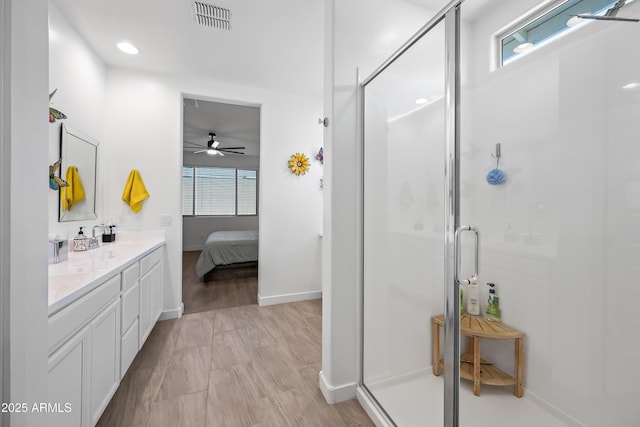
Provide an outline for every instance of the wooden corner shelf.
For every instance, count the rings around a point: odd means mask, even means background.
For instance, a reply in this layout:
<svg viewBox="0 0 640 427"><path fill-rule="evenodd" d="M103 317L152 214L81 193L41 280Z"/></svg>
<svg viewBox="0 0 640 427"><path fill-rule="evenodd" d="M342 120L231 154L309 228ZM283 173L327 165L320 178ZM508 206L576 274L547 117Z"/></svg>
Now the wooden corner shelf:
<svg viewBox="0 0 640 427"><path fill-rule="evenodd" d="M461 355L460 377L474 382L474 394L480 396L480 384L500 386L514 386L514 395L521 398L523 394L522 384L523 380L523 333L499 322L490 321L480 316L465 314L461 315L460 324L461 333L467 337L467 351ZM515 339L515 377L509 375L496 367L489 361L480 356L480 339L492 339L496 340ZM432 338L433 360L439 361L433 365L433 374L438 377L445 363L440 357L440 327L444 325L444 316L440 315L432 318Z"/></svg>

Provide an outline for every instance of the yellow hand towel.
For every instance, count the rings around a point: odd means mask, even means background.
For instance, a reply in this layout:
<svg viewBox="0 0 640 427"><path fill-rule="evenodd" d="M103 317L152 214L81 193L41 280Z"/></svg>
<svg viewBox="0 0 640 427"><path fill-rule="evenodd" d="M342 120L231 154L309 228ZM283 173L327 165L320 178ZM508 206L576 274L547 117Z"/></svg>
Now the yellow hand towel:
<svg viewBox="0 0 640 427"><path fill-rule="evenodd" d="M73 205L85 198L85 192L81 181L79 175L77 167L72 165L67 168L66 175L66 180L69 186L61 188L61 202L63 211L67 211L71 209Z"/></svg>
<svg viewBox="0 0 640 427"><path fill-rule="evenodd" d="M131 171L124 188L122 199L124 201L130 206L133 212L138 213L142 208L142 201L150 197L150 196L146 189L138 170L134 169Z"/></svg>

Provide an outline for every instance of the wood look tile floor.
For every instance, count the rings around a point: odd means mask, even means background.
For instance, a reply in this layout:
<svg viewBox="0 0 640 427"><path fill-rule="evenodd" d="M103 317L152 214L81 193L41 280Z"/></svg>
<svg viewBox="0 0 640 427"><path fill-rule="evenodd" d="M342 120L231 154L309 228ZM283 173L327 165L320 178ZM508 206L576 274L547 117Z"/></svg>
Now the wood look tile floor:
<svg viewBox="0 0 640 427"><path fill-rule="evenodd" d="M196 275L195 266L201 251L184 251L183 256L183 301L186 314L222 308L239 306L256 303L258 290L258 271L257 266L237 267L227 269L219 268L214 269L211 275L213 279L205 282Z"/></svg>
<svg viewBox="0 0 640 427"><path fill-rule="evenodd" d="M355 399L330 406L326 403L318 387L318 376L321 366L321 300L316 300L261 307L254 303L214 309L186 315L179 319L158 322L121 382L120 386L98 423L98 427L155 427L159 426L184 427L286 427L327 426L336 427L375 426ZM239 301L230 296L228 301Z"/></svg>

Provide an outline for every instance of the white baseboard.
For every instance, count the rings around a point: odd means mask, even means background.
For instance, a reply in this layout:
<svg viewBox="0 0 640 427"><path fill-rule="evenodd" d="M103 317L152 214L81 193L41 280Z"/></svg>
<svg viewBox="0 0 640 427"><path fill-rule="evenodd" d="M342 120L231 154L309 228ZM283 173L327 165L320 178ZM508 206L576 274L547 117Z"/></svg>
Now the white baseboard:
<svg viewBox="0 0 640 427"><path fill-rule="evenodd" d="M270 305L286 303L309 300L320 299L322 298L322 291L314 291L310 292L306 292L280 295L264 297L258 295L258 302L259 306L266 306Z"/></svg>
<svg viewBox="0 0 640 427"><path fill-rule="evenodd" d="M203 245L199 245L197 246L189 246L183 247L182 251L201 251L204 247Z"/></svg>
<svg viewBox="0 0 640 427"><path fill-rule="evenodd" d="M392 425L387 422L386 419L375 404L370 398L369 396L362 388L358 387L356 397L358 401L374 424L378 427L392 427Z"/></svg>
<svg viewBox="0 0 640 427"><path fill-rule="evenodd" d="M164 310L161 314L159 318L159 320L177 319L178 318L182 317L182 316L184 312L184 305L182 302L179 307L175 309L168 310Z"/></svg>
<svg viewBox="0 0 640 427"><path fill-rule="evenodd" d="M396 384L402 383L421 377L428 375L432 375L432 368L431 366L419 369L414 371L407 372L393 376L389 376L388 372L380 375L380 378L371 378L367 380L367 387L371 390L378 388L382 388L392 386Z"/></svg>
<svg viewBox="0 0 640 427"><path fill-rule="evenodd" d="M332 404L352 399L356 397L356 383L350 383L338 386L333 386L329 384L324 376L322 371L319 372L319 387L327 403Z"/></svg>
<svg viewBox="0 0 640 427"><path fill-rule="evenodd" d="M586 427L586 425L580 421L564 411L555 406L546 400L542 398L536 394L525 388L524 389L524 397L532 401L539 406L556 418L564 422L567 426L574 427Z"/></svg>

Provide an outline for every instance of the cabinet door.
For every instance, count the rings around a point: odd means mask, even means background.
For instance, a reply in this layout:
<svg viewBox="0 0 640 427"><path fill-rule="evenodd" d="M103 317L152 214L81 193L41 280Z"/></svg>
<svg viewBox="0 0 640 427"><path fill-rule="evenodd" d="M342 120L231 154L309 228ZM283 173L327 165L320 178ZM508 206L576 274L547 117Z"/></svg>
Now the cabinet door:
<svg viewBox="0 0 640 427"><path fill-rule="evenodd" d="M121 331L123 335L139 317L140 309L140 292L138 279L135 283L122 293L121 300Z"/></svg>
<svg viewBox="0 0 640 427"><path fill-rule="evenodd" d="M150 272L153 276L152 280L151 280L153 284L151 290L151 311L152 317L151 317L153 325L157 321L162 311L163 299L163 263L159 262Z"/></svg>
<svg viewBox="0 0 640 427"><path fill-rule="evenodd" d="M151 311L151 300L150 296L152 285L152 279L151 272L148 272L140 278L140 304L139 327L139 346L141 349L152 328Z"/></svg>
<svg viewBox="0 0 640 427"><path fill-rule="evenodd" d="M95 425L118 387L120 378L120 300L117 299L100 313L90 324L91 330L91 378L91 425Z"/></svg>
<svg viewBox="0 0 640 427"><path fill-rule="evenodd" d="M162 262L159 262L140 278L140 348L143 345L159 316L162 309L162 285L163 273Z"/></svg>
<svg viewBox="0 0 640 427"><path fill-rule="evenodd" d="M120 377L123 378L138 352L139 348L139 321L137 317L129 329L121 336L121 373Z"/></svg>
<svg viewBox="0 0 640 427"><path fill-rule="evenodd" d="M89 394L90 326L86 326L68 340L55 352L48 358L48 402L59 406L59 410L48 413L48 427L85 427L90 425Z"/></svg>

